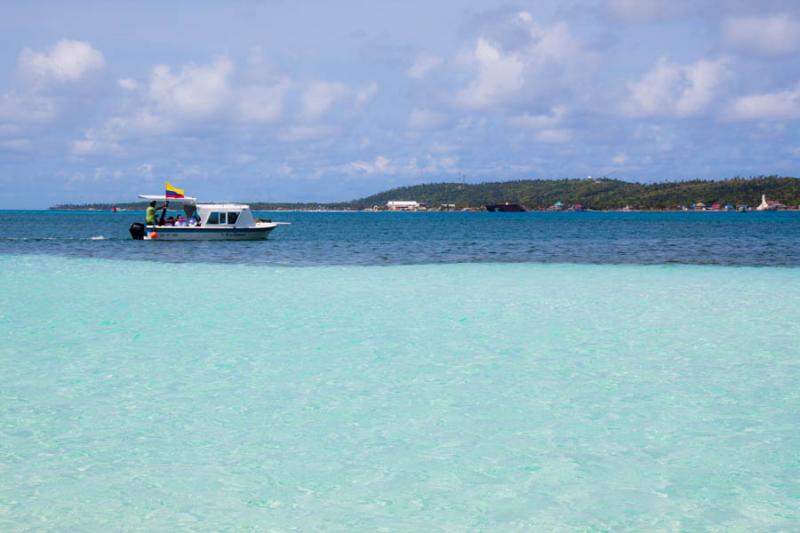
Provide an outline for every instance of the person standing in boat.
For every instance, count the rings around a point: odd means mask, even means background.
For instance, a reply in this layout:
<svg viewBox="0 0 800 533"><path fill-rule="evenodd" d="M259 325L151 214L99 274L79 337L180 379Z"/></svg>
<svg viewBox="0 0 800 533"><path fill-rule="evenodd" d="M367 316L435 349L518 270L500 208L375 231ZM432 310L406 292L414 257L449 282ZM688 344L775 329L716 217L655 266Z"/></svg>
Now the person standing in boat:
<svg viewBox="0 0 800 533"><path fill-rule="evenodd" d="M156 207L156 201L152 200L149 204L146 210L146 225L158 225L156 213L159 209L162 210L162 220L166 210L169 202L166 202L161 206L157 209Z"/></svg>

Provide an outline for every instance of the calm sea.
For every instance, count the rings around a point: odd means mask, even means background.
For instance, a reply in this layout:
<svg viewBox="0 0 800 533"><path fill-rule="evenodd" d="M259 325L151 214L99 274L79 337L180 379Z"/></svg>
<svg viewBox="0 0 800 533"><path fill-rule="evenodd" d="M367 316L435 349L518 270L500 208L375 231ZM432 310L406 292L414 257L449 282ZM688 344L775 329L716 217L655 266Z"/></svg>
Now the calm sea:
<svg viewBox="0 0 800 533"><path fill-rule="evenodd" d="M292 223L272 231L269 242L158 243L132 242L127 230L131 222L143 220L143 213L0 211L0 254L51 254L68 256L198 263L202 262L288 265L373 265L488 262L497 263L516 262L642 264L680 263L696 264L780 266L800 266L800 212L746 213L308 213L304 212L258 213L261 217Z"/></svg>
<svg viewBox="0 0 800 533"><path fill-rule="evenodd" d="M141 214L2 212L0 244L0 531L795 531L800 527L800 217L795 213L358 214L308 213L263 214L293 224L278 228L266 242L198 243L134 242L126 227Z"/></svg>

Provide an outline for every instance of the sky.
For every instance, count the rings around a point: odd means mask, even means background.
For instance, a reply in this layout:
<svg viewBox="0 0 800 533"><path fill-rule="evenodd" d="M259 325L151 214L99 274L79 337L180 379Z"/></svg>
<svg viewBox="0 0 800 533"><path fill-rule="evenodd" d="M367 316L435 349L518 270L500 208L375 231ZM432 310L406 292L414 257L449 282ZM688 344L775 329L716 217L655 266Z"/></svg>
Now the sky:
<svg viewBox="0 0 800 533"><path fill-rule="evenodd" d="M507 3L476 0L291 1L277 0L143 2L2 2L0 17L0 208L43 208L59 203L133 201L138 194L161 194L165 180L204 200L273 201L336 201L354 199L397 186L446 181L473 182L601 176L644 182L760 175L800 175L800 0L547 0Z"/></svg>

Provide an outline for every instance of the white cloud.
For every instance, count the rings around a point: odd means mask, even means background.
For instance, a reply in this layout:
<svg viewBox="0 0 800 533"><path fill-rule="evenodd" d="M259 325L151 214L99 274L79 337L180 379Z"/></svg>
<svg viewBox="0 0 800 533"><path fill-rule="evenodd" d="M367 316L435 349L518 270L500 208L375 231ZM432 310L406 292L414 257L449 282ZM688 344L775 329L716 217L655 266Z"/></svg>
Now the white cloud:
<svg viewBox="0 0 800 533"><path fill-rule="evenodd" d="M450 172L454 171L457 164L459 160L459 157L454 155L450 155L436 159L432 159L432 168L438 170L442 170Z"/></svg>
<svg viewBox="0 0 800 533"><path fill-rule="evenodd" d="M72 155L83 156L105 153L122 153L120 141L141 136L160 135L170 133L189 123L220 117L231 109L230 78L234 67L227 58L219 57L207 65L185 65L175 74L168 65L155 65L146 84L127 78L118 80L118 86L133 94L127 102L128 110L110 118L99 128L87 130L83 138L72 142L71 149Z"/></svg>
<svg viewBox="0 0 800 533"><path fill-rule="evenodd" d="M549 65L558 66L557 70L551 72L552 75L558 75L573 79L578 75L585 75L585 69L592 66L594 56L586 50L571 34L566 24L559 23L549 27L543 27L531 26L531 34L534 40L533 45L526 51L532 65L540 69Z"/></svg>
<svg viewBox="0 0 800 533"><path fill-rule="evenodd" d="M515 94L522 86L524 82L523 72L524 64L518 54L506 54L482 37L478 41L472 56L477 64L477 78L467 87L456 94L456 101L465 107L477 109L489 107L504 100L509 96Z"/></svg>
<svg viewBox="0 0 800 533"><path fill-rule="evenodd" d="M718 0L609 0L608 6L613 14L629 22L641 23L656 22L697 13L705 8L725 9L725 2L718 2ZM728 4L734 4L730 0Z"/></svg>
<svg viewBox="0 0 800 533"><path fill-rule="evenodd" d="M569 142L572 138L572 134L570 130L566 129L544 129L539 131L535 135L535 139L540 142L553 143L562 143Z"/></svg>
<svg viewBox="0 0 800 533"><path fill-rule="evenodd" d="M24 76L32 78L36 81L76 81L89 71L101 68L104 64L104 58L102 54L88 43L80 41L63 39L45 52L38 52L25 47L19 58L19 70Z"/></svg>
<svg viewBox="0 0 800 533"><path fill-rule="evenodd" d="M629 159L626 153L618 153L612 158L612 162L619 165L623 165L623 164L627 163L628 159Z"/></svg>
<svg viewBox="0 0 800 533"><path fill-rule="evenodd" d="M160 113L150 108L145 107L144 109L136 110L133 114L114 117L108 120L105 125L105 132L112 135L115 138L123 139L143 135L159 135L169 133L177 129L178 123L176 119L166 114Z"/></svg>
<svg viewBox="0 0 800 533"><path fill-rule="evenodd" d="M154 67L148 79L140 81L130 78L117 79L117 84L125 92L118 110L100 126L87 130L82 138L71 142L71 153L77 157L108 152L124 154L123 146L127 140L152 136L195 131L200 125L242 123L254 126L274 125L267 133L279 140L289 142L317 140L332 135L368 103L377 91L377 83L354 86L339 82L320 81L298 82L286 75L264 70L263 61L250 61L240 73L229 58L221 56L206 64L189 64L177 67L162 64ZM296 109L292 116L287 112Z"/></svg>
<svg viewBox="0 0 800 533"><path fill-rule="evenodd" d="M533 22L533 18L531 14L529 12L525 11L521 11L517 13L516 18L521 22L527 24L532 24Z"/></svg>
<svg viewBox="0 0 800 533"><path fill-rule="evenodd" d="M20 74L17 87L13 88L0 96L0 121L5 121L19 125L48 122L56 118L65 98L55 93L53 82L77 81L88 71L102 67L104 62L102 54L87 43L79 41L62 40L44 52L36 52L26 47L20 54L17 65L17 70Z"/></svg>
<svg viewBox="0 0 800 533"><path fill-rule="evenodd" d="M558 105L552 108L549 114L536 115L532 115L526 112L520 115L514 116L509 119L509 124L515 127L521 128L534 129L552 128L560 124L568 111L566 106Z"/></svg>
<svg viewBox="0 0 800 533"><path fill-rule="evenodd" d="M433 129L442 126L446 121L446 116L442 113L426 109L413 109L410 114L408 120L408 127L415 130Z"/></svg>
<svg viewBox="0 0 800 533"><path fill-rule="evenodd" d="M0 120L4 120L16 123L41 123L49 121L57 116L57 106L55 101L52 97L42 96L34 91L23 93L13 90L0 96Z"/></svg>
<svg viewBox="0 0 800 533"><path fill-rule="evenodd" d="M405 172L416 176L438 173L445 173L452 174L458 171L457 165L459 161L459 156L453 155L435 156L429 153L425 158L425 163L421 165L417 158L412 158L404 169Z"/></svg>
<svg viewBox="0 0 800 533"><path fill-rule="evenodd" d="M532 115L527 112L523 114L511 117L508 121L511 126L523 129L529 129L536 130L534 137L538 142L555 143L563 143L572 140L572 132L568 129L560 127L568 111L567 107L562 105L552 107L549 114Z"/></svg>
<svg viewBox="0 0 800 533"><path fill-rule="evenodd" d="M633 21L643 21L655 19L664 15L667 8L666 3L660 0L610 0L609 5L612 11L623 18Z"/></svg>
<svg viewBox="0 0 800 533"><path fill-rule="evenodd" d="M149 163L144 163L137 167L137 172L142 175L146 177L152 177L153 175L154 165Z"/></svg>
<svg viewBox="0 0 800 533"><path fill-rule="evenodd" d="M658 152L665 153L673 151L677 143L676 134L672 129L656 124L649 123L643 124L641 123L636 126L632 133L632 138L637 140L649 148Z"/></svg>
<svg viewBox="0 0 800 533"><path fill-rule="evenodd" d="M727 117L736 120L795 120L800 119L800 83L792 89L777 92L752 95L741 97L733 101L728 110Z"/></svg>
<svg viewBox="0 0 800 533"><path fill-rule="evenodd" d="M190 64L174 69L166 65L156 65L146 83L124 78L117 82L129 95L117 115L110 118L99 128L88 130L83 138L72 142L72 154L80 156L109 152L121 153L121 141L137 137L168 134L190 128L194 125L214 121L223 123L232 121L253 124L268 124L278 122L284 118L287 99L299 93L301 113L295 118L299 123L285 125L276 130L276 138L289 142L320 139L331 135L337 128L319 123L319 119L341 105L349 112L358 111L376 93L377 85L373 83L358 87L336 82L312 82L303 88L287 77L266 77L246 72L237 78L233 63L227 57L218 57L208 64L202 65Z"/></svg>
<svg viewBox="0 0 800 533"><path fill-rule="evenodd" d="M71 144L71 153L76 156L80 157L81 156L96 154L105 151L104 147L98 141L88 138L73 141Z"/></svg>
<svg viewBox="0 0 800 533"><path fill-rule="evenodd" d="M484 117L465 116L460 118L456 124L456 128L463 131L474 130L479 130L485 128L488 120Z"/></svg>
<svg viewBox="0 0 800 533"><path fill-rule="evenodd" d="M278 139L282 141L289 142L306 141L319 140L331 136L335 131L333 127L322 125L293 125L281 129L278 133Z"/></svg>
<svg viewBox="0 0 800 533"><path fill-rule="evenodd" d="M93 174L95 181L117 181L124 176L123 170L117 169L110 169L106 167L95 167Z"/></svg>
<svg viewBox="0 0 800 533"><path fill-rule="evenodd" d="M702 60L686 65L675 64L665 58L661 58L654 67L638 81L629 85L629 99L623 106L625 111L632 116L663 116L686 117L700 114L712 103L716 91L727 75L727 63L726 59Z"/></svg>
<svg viewBox="0 0 800 533"><path fill-rule="evenodd" d="M364 86L355 89L354 95L353 110L356 111L360 111L374 96L377 93L378 87L377 83L372 82Z"/></svg>
<svg viewBox="0 0 800 533"><path fill-rule="evenodd" d="M173 113L188 119L204 119L215 115L225 109L230 92L229 81L234 67L227 58L218 57L211 64L202 66L190 65L184 66L179 73L173 74L168 65L157 65L152 73L148 90L151 102L167 114Z"/></svg>
<svg viewBox="0 0 800 533"><path fill-rule="evenodd" d="M456 151L460 148L455 145L439 142L434 142L430 147L430 151L436 153L446 153Z"/></svg>
<svg viewBox="0 0 800 533"><path fill-rule="evenodd" d="M413 65L408 70L408 76L415 79L421 79L432 70L444 63L442 58L428 53L421 53L416 58Z"/></svg>
<svg viewBox="0 0 800 533"><path fill-rule="evenodd" d="M85 134L84 138L70 142L70 151L71 155L80 158L93 155L107 153L118 153L122 150L114 138L99 137L94 130L88 130Z"/></svg>
<svg viewBox="0 0 800 533"><path fill-rule="evenodd" d="M326 113L337 100L343 99L349 95L349 87L343 83L318 81L310 84L303 94L303 113L306 118L310 120L316 119Z"/></svg>
<svg viewBox="0 0 800 533"><path fill-rule="evenodd" d="M724 28L725 37L728 43L740 49L771 55L791 54L800 51L800 22L786 14L775 14L766 16L753 16L732 18L725 21Z"/></svg>
<svg viewBox="0 0 800 533"><path fill-rule="evenodd" d="M292 87L292 83L286 78L271 86L247 86L237 93L236 104L236 118L243 122L256 122L267 123L276 121L282 115L284 104L284 98Z"/></svg>
<svg viewBox="0 0 800 533"><path fill-rule="evenodd" d="M128 78L118 79L118 86L124 90L128 91L132 91L137 89L139 85L135 79Z"/></svg>
<svg viewBox="0 0 800 533"><path fill-rule="evenodd" d="M496 28L490 29L496 34L495 38L479 37L473 50L463 54L458 62L474 72L474 77L464 88L456 93L455 104L468 109L490 109L520 102L540 100L543 95L549 96L571 90L590 75L596 63L596 56L573 37L566 23L559 23L548 26L534 24L532 15L525 10L505 16L501 25L505 31L498 33Z"/></svg>
<svg viewBox="0 0 800 533"><path fill-rule="evenodd" d="M121 181L127 174L120 169L114 169L102 166L86 169L87 171L75 173L69 176L64 184L66 188L70 189L76 186L82 187L88 184L112 183Z"/></svg>
<svg viewBox="0 0 800 533"><path fill-rule="evenodd" d="M342 104L350 111L358 111L373 97L377 90L377 84L373 82L361 87L354 88L340 82L316 81L309 84L304 91L302 97L302 113L305 120L312 121L318 120L332 110L335 104Z"/></svg>
<svg viewBox="0 0 800 533"><path fill-rule="evenodd" d="M372 162L364 161L354 161L349 164L349 168L352 170L367 174L391 174L395 172L395 167L391 165L390 161L382 155L378 155Z"/></svg>

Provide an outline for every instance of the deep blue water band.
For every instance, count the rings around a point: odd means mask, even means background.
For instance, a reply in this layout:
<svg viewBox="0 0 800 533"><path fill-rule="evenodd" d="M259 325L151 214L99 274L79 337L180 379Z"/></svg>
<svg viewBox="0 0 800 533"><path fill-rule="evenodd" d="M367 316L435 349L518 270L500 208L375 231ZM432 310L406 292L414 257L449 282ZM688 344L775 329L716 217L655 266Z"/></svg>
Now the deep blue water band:
<svg viewBox="0 0 800 533"><path fill-rule="evenodd" d="M127 229L132 222L144 220L144 212L90 212L0 211L0 254L40 254L158 261L293 265L370 265L460 263L700 264L754 266L800 266L800 212L746 213L337 213L301 212L256 213L257 217L292 223L272 230L268 242L177 242L162 246L132 241Z"/></svg>

